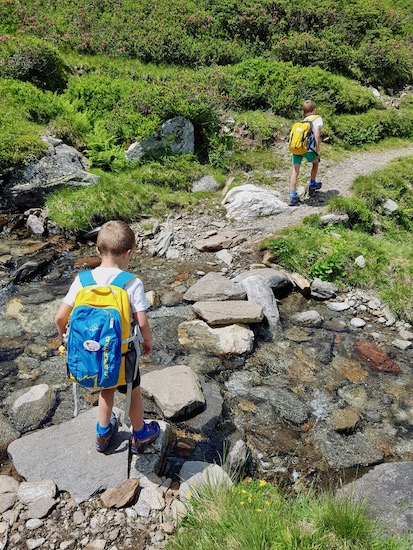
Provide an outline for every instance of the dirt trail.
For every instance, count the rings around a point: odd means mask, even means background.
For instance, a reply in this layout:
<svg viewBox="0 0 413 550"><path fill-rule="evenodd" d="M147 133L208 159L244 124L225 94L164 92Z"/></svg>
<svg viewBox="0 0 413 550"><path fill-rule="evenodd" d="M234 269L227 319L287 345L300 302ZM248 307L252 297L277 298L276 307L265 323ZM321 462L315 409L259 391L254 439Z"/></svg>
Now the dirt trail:
<svg viewBox="0 0 413 550"><path fill-rule="evenodd" d="M302 207L292 207L288 210L277 215L246 222L233 222L232 228L242 230L249 226L249 235L248 240L252 244L272 235L277 230L290 226L297 225L302 219L311 214L316 213L320 214L325 212L327 203L334 195L351 196L350 187L352 183L358 176L370 174L385 167L387 163L396 158L413 155L413 145L394 149L388 149L377 152L360 152L338 163L320 163L319 178L323 183L323 187L314 198L304 197ZM309 175L309 166L304 163L302 169L301 182L305 181L305 176ZM288 178L284 195L288 197Z"/></svg>

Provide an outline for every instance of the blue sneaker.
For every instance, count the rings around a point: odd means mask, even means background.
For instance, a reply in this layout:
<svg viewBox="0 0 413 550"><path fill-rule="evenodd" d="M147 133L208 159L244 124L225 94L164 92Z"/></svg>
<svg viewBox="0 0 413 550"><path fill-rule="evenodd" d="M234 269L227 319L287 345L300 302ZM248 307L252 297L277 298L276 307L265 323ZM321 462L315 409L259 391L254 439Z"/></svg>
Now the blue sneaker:
<svg viewBox="0 0 413 550"><path fill-rule="evenodd" d="M322 183L320 182L310 182L309 186L308 187L309 196L311 197L315 196L317 190L321 189L322 185Z"/></svg>
<svg viewBox="0 0 413 550"><path fill-rule="evenodd" d="M104 436L97 431L96 432L96 440L95 447L97 451L103 453L108 449L112 437L116 432L118 428L118 422L116 416L112 411L112 414L108 432Z"/></svg>
<svg viewBox="0 0 413 550"><path fill-rule="evenodd" d="M300 206L302 203L299 196L297 195L290 197L288 204L288 206Z"/></svg>
<svg viewBox="0 0 413 550"><path fill-rule="evenodd" d="M141 431L139 432L132 431L131 449L131 453L136 455L142 453L148 445L157 439L160 433L160 426L156 421L152 421L148 423L143 422L145 423Z"/></svg>

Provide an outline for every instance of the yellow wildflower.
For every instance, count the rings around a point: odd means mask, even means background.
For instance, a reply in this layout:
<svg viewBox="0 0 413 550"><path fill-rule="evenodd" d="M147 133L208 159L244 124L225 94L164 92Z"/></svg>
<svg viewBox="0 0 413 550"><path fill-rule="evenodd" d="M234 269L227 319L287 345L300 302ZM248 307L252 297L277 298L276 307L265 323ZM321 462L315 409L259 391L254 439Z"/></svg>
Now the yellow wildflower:
<svg viewBox="0 0 413 550"><path fill-rule="evenodd" d="M268 483L264 480L259 480L259 486L262 487L266 485Z"/></svg>
<svg viewBox="0 0 413 550"><path fill-rule="evenodd" d="M252 498L249 496L247 499L249 503L252 503Z"/></svg>
<svg viewBox="0 0 413 550"><path fill-rule="evenodd" d="M245 504L244 501L241 501L240 504L242 506Z"/></svg>
<svg viewBox="0 0 413 550"><path fill-rule="evenodd" d="M265 501L265 505L268 506L270 506L270 502L269 501Z"/></svg>
<svg viewBox="0 0 413 550"><path fill-rule="evenodd" d="M262 509L259 508L255 510L258 512L259 513L263 512L262 511Z"/></svg>
<svg viewBox="0 0 413 550"><path fill-rule="evenodd" d="M192 493L190 492L187 493L187 498L191 499L190 498L192 497Z"/></svg>
<svg viewBox="0 0 413 550"><path fill-rule="evenodd" d="M242 489L241 492L242 494L246 494L247 491L244 489Z"/></svg>

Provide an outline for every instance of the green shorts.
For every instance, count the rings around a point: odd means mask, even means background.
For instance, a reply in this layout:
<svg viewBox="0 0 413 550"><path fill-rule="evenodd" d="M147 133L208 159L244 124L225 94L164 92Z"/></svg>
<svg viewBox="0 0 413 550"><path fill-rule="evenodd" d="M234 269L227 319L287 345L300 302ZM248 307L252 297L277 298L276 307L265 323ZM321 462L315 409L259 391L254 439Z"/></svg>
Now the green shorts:
<svg viewBox="0 0 413 550"><path fill-rule="evenodd" d="M312 152L307 152L302 155L298 155L292 154L292 165L297 164L301 165L303 158L304 158L309 162L314 162L317 158L317 157L316 153Z"/></svg>

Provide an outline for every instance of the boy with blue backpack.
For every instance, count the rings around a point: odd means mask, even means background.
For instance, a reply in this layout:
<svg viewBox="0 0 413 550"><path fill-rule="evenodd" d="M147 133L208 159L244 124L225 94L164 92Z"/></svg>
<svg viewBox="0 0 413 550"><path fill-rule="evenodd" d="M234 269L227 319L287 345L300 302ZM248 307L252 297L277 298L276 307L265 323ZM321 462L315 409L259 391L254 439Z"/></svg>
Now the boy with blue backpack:
<svg viewBox="0 0 413 550"><path fill-rule="evenodd" d="M303 158L312 163L311 173L308 188L308 192L310 197L314 196L317 190L322 187L322 183L315 180L317 175L320 159L320 145L321 141L320 134L320 130L323 125L323 121L321 116L317 115L316 105L313 100L305 100L302 106L304 117L304 121L294 124L291 130L289 140L289 150L292 154L292 172L290 182L290 198L288 204L290 206L300 206L301 202L296 190L297 182Z"/></svg>
<svg viewBox="0 0 413 550"><path fill-rule="evenodd" d="M87 388L100 390L98 404L98 422L96 428L96 451L106 452L119 424L113 412L115 389L128 394L126 412L130 416L132 427L131 453L138 454L159 436L160 428L157 422L146 423L143 419L143 406L140 385L140 375L138 365L140 342L145 355L150 353L152 347L151 332L146 313L147 307L142 281L134 275L125 271L136 245L134 231L123 221L108 221L99 230L96 249L102 259L101 265L93 270L80 273L71 285L56 314L55 319L59 334L67 346L68 370L72 380Z"/></svg>

